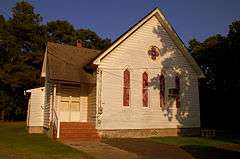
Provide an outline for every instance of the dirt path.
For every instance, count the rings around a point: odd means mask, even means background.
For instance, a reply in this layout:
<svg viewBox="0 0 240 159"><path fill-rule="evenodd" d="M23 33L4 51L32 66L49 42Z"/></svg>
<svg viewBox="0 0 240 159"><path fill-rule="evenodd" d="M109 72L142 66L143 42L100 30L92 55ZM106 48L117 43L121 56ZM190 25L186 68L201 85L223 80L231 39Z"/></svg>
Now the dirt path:
<svg viewBox="0 0 240 159"><path fill-rule="evenodd" d="M87 153L93 157L97 159L141 159L136 154L128 152L129 151L122 150L118 148L101 142L87 141L78 141L80 142L72 141L65 141L64 143L72 147L83 151Z"/></svg>

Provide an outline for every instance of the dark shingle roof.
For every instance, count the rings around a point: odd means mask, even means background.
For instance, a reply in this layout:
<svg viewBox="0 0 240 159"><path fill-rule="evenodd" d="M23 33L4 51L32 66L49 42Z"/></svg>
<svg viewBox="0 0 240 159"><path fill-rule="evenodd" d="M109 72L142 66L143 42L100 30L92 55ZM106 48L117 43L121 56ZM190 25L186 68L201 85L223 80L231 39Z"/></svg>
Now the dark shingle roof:
<svg viewBox="0 0 240 159"><path fill-rule="evenodd" d="M100 52L101 51L86 48L60 44L49 42L47 44L47 70L49 79L76 82L95 83L95 77L87 72L82 68L86 65L96 57Z"/></svg>

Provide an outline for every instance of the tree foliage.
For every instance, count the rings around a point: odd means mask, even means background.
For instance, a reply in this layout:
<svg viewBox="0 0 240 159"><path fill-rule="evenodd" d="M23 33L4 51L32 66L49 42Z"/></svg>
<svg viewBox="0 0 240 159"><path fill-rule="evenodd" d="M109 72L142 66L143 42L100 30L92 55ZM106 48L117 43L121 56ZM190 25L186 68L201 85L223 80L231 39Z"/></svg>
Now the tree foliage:
<svg viewBox="0 0 240 159"><path fill-rule="evenodd" d="M240 87L240 79L237 71L240 66L240 56L239 52L240 48L240 21L234 21L229 27L229 32L227 36L218 35L212 36L208 38L202 42L197 41L196 39L192 39L189 43L189 49L191 53L194 57L202 69L206 77L206 78L200 80L200 96L202 125L203 127L218 128L226 128L237 129L234 121L236 121L240 109L237 103L238 96Z"/></svg>
<svg viewBox="0 0 240 159"><path fill-rule="evenodd" d="M111 40L107 39L103 39L94 32L88 29L75 29L69 22L60 20L51 21L46 24L41 24L43 19L40 14L36 13L33 6L27 2L23 1L17 3L12 9L12 15L9 19L5 19L3 15L0 15L0 115L3 110L5 114L4 116L8 120L21 119L25 118L27 105L24 95L24 90L33 88L43 86L43 79L40 78L40 73L45 49L47 41L49 41L74 45L78 39L81 39L85 47L99 49L103 49L107 47L111 44Z"/></svg>
<svg viewBox="0 0 240 159"><path fill-rule="evenodd" d="M69 22L65 21L58 20L56 21L52 21L47 23L47 33L49 41L51 41L59 43L63 43L74 44L76 39L76 37L75 39L76 32L74 28Z"/></svg>

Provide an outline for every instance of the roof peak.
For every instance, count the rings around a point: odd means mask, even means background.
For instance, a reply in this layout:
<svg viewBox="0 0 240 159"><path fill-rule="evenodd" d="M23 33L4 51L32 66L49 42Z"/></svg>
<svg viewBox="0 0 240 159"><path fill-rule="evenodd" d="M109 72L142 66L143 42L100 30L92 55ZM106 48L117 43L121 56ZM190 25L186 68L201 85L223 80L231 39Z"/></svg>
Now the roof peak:
<svg viewBox="0 0 240 159"><path fill-rule="evenodd" d="M154 16L158 19L164 29L168 34L169 36L181 52L186 58L188 60L195 70L199 77L204 77L204 75L195 60L191 56L188 52L187 48L174 29L168 21L161 10L159 9L161 8L156 7L140 20L131 27L124 33L112 43L112 45L96 57L94 58L93 63L93 64L97 65L100 64L101 60L102 59L106 56L114 49L126 39L139 28L143 25L151 18Z"/></svg>

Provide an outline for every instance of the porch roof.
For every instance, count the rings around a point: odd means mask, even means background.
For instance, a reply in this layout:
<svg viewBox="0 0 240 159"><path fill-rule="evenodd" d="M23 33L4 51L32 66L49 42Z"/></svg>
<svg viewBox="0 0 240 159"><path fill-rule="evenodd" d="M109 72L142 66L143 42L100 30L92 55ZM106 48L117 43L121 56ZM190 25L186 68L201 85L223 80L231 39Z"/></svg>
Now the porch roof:
<svg viewBox="0 0 240 159"><path fill-rule="evenodd" d="M89 73L88 73L84 70L84 66L85 66L97 56L100 52L100 51L92 49L85 48L83 47L79 47L68 45L49 42L47 44L46 54L44 60L48 60L44 63L47 63L45 67L48 78L52 80L56 80L73 82L94 83L95 83L95 76Z"/></svg>

